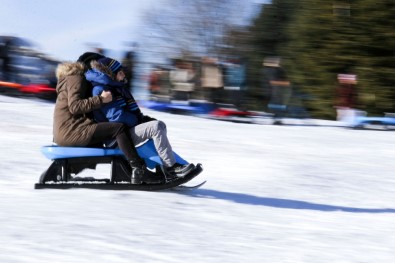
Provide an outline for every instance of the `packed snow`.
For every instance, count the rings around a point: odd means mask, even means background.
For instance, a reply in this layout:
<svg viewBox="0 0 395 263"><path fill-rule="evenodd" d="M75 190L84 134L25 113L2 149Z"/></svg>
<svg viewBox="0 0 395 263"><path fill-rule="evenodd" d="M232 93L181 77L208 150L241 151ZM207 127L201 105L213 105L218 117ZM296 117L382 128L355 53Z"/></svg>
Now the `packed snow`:
<svg viewBox="0 0 395 263"><path fill-rule="evenodd" d="M207 182L202 188L186 191L143 192L139 191L107 191L82 189L60 190L34 190L34 185L51 162L40 153L40 147L52 143L52 117L54 104L40 100L0 96L1 123L0 220L0 262L10 263L19 262L96 262L116 263L127 262L236 262L320 262L395 262L395 234L395 137L392 131L346 129L334 121L309 120L296 122L291 125L249 124L220 121L190 116L175 115L143 109L144 113L162 120L167 124L169 137L175 151L190 162L203 164L204 170L192 183ZM107 167L98 167L94 175L105 176Z"/></svg>

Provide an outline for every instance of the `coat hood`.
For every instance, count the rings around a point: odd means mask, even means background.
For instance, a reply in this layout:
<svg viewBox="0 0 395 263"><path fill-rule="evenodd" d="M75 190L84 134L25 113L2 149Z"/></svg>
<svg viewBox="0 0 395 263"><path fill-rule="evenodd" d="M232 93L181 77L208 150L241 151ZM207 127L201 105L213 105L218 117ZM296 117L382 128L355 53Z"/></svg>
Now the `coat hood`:
<svg viewBox="0 0 395 263"><path fill-rule="evenodd" d="M56 70L56 76L58 81L66 76L77 75L83 76L83 75L85 71L85 67L83 63L79 62L65 62L60 64L59 64Z"/></svg>

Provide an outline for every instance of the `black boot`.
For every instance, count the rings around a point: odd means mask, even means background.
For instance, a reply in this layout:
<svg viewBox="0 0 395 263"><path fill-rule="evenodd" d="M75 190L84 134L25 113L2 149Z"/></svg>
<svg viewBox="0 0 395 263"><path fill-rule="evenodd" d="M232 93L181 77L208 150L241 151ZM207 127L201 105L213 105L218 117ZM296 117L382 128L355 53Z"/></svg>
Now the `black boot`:
<svg viewBox="0 0 395 263"><path fill-rule="evenodd" d="M190 163L191 164L187 164L183 165L178 163L175 163L172 167L166 168L166 171L170 178L179 177L183 177L195 169L195 165Z"/></svg>
<svg viewBox="0 0 395 263"><path fill-rule="evenodd" d="M161 176L156 175L148 170L146 167L145 162L141 159L134 159L129 162L132 170L131 177L131 183L134 184L144 184L142 183L151 184L157 184L164 183L164 178L159 177Z"/></svg>

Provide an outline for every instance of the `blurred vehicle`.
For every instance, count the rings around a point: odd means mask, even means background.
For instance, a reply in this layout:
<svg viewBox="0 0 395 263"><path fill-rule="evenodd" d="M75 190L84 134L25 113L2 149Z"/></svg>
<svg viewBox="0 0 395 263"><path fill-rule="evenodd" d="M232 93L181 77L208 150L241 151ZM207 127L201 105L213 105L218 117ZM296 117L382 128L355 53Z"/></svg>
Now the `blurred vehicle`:
<svg viewBox="0 0 395 263"><path fill-rule="evenodd" d="M55 70L60 61L52 59L40 52L38 48L34 44L27 40L19 37L9 36L0 36L0 93L10 95L31 95L47 99L56 99L56 82Z"/></svg>

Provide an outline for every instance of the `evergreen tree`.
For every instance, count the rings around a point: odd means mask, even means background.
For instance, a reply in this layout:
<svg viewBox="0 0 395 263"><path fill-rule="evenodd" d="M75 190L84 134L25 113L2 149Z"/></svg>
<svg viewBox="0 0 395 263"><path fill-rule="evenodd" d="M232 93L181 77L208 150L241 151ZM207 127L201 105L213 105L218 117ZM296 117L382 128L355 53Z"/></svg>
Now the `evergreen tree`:
<svg viewBox="0 0 395 263"><path fill-rule="evenodd" d="M281 48L287 44L289 39L287 28L292 19L294 12L298 9L298 4L291 0L273 0L271 4L266 4L262 5L261 12L253 22L249 29L250 35L249 42L250 46L247 57L249 62L248 71L248 83L250 95L256 102L256 108L262 110L262 107L266 107L270 95L270 91L264 84L264 76L262 75L263 59L268 56L281 56Z"/></svg>
<svg viewBox="0 0 395 263"><path fill-rule="evenodd" d="M369 113L381 115L383 111L394 111L394 76L393 72L394 68L394 35L393 30L394 2L389 0L375 1L370 0L340 1L332 2L328 1L302 0L300 8L296 14L294 22L290 24L289 29L290 43L281 53L291 58L292 74L293 80L306 91L313 95L315 99L309 102L309 107L317 117L334 118L334 90L336 86L336 74L344 72L346 68L358 75L359 108L368 111Z"/></svg>
<svg viewBox="0 0 395 263"><path fill-rule="evenodd" d="M354 6L355 12L354 26L358 34L358 49L361 56L357 66L358 74L360 78L361 100L363 107L370 113L376 115L382 115L383 112L395 112L395 32L394 33L395 23L394 19L395 13L395 2L391 0L381 0L377 1L369 0L361 0Z"/></svg>
<svg viewBox="0 0 395 263"><path fill-rule="evenodd" d="M321 0L302 0L298 1L284 0L273 0L271 4L263 5L262 11L250 28L250 36L251 51L249 55L250 67L249 74L253 96L262 91L258 81L262 78L261 71L263 57L270 55L276 55L282 57L285 68L288 72L293 85L311 96L311 100L307 101L307 106L313 116L323 118L335 118L335 89L337 84L336 75L348 70L358 75L359 108L373 115L381 115L385 112L395 112L395 74L393 74L395 66L395 22L393 18L395 14L395 2L391 0L337 0L333 1Z"/></svg>

